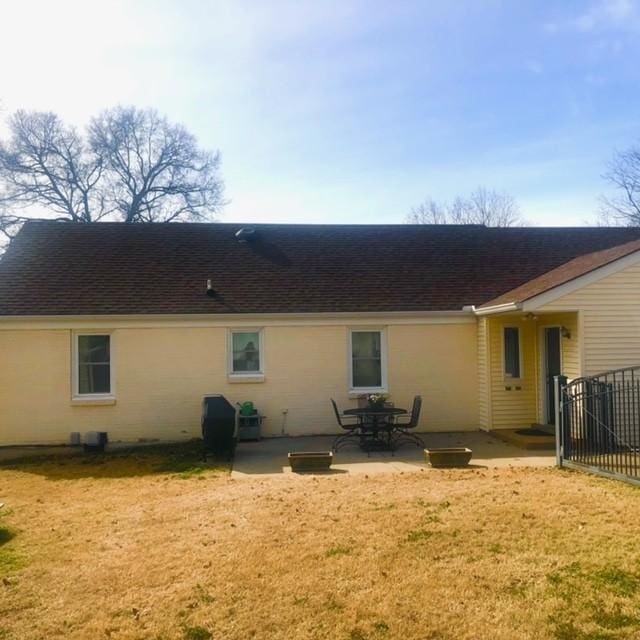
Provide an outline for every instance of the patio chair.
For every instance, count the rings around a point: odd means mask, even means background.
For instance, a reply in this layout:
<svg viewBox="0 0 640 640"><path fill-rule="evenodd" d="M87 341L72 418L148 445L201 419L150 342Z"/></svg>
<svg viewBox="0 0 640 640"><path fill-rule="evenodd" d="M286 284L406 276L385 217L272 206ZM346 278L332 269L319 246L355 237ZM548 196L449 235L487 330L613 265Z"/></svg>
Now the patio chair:
<svg viewBox="0 0 640 640"><path fill-rule="evenodd" d="M330 399L336 418L338 424L346 433L338 435L334 440L332 446L332 451L337 451L342 446L349 443L351 439L359 439L360 433L359 434L360 422L356 416L346 416L340 413L335 400ZM351 420L355 420L355 422L348 422Z"/></svg>
<svg viewBox="0 0 640 640"><path fill-rule="evenodd" d="M405 443L414 444L420 448L424 448L424 442L417 434L410 432L418 426L422 403L422 397L418 395L414 397L411 413L407 422L402 422L399 417L394 423L394 434L393 438L395 448Z"/></svg>

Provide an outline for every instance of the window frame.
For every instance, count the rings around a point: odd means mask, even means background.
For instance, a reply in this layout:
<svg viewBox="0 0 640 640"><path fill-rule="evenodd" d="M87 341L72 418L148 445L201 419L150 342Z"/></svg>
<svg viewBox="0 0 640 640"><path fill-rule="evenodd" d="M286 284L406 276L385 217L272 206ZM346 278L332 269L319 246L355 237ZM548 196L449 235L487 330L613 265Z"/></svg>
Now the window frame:
<svg viewBox="0 0 640 640"><path fill-rule="evenodd" d="M523 380L523 367L522 334L521 326L516 325L503 325L502 332L502 361L503 378L506 380ZM517 333L518 359L519 375L515 376L507 372L506 368L507 364L506 351L506 329L515 329Z"/></svg>
<svg viewBox="0 0 640 640"><path fill-rule="evenodd" d="M116 396L115 354L115 342L113 330L98 330L86 331L74 331L72 335L73 346L72 347L72 400L79 401L94 401L114 400ZM110 391L107 393L80 393L79 386L79 338L86 336L109 336L109 373Z"/></svg>
<svg viewBox="0 0 640 640"><path fill-rule="evenodd" d="M231 328L228 330L227 353L227 373L230 378L243 380L241 379L263 378L265 374L264 327L239 327L237 328ZM259 367L257 371L238 372L234 371L233 364L234 357L233 340L233 335L237 333L258 333L258 349Z"/></svg>
<svg viewBox="0 0 640 640"><path fill-rule="evenodd" d="M349 377L348 381L349 393L353 394L388 393L388 378L387 374L388 364L387 332L385 327L354 327L348 329L348 351L347 355L348 365L348 373ZM353 373L353 333L370 333L375 332L380 333L380 351L381 373L381 385L376 387L358 387L354 386Z"/></svg>

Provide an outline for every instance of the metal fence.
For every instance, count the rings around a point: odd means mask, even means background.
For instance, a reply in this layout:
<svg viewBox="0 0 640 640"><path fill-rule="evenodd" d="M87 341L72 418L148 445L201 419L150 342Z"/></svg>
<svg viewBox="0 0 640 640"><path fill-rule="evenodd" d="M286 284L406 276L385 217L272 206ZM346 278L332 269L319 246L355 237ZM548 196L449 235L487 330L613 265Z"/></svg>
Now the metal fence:
<svg viewBox="0 0 640 640"><path fill-rule="evenodd" d="M569 382L562 376L556 377L556 422L557 460L559 465L578 468L602 475L640 484L640 366L605 372L595 376L579 378Z"/></svg>

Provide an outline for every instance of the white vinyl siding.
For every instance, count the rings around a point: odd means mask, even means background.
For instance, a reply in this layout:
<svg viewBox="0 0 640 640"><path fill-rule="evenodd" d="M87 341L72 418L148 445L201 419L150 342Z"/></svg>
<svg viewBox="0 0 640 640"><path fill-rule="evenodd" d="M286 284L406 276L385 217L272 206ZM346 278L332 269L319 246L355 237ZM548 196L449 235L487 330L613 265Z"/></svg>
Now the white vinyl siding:
<svg viewBox="0 0 640 640"><path fill-rule="evenodd" d="M635 264L601 279L544 305L541 311L579 311L579 337L582 356L580 375L592 375L607 370L640 365L640 264Z"/></svg>

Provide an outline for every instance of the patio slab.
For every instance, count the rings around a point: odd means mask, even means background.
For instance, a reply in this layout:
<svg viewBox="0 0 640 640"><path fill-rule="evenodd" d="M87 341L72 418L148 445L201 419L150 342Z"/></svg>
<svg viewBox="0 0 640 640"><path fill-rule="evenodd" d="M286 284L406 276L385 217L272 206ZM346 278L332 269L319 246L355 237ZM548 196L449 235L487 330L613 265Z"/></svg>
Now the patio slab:
<svg viewBox="0 0 640 640"><path fill-rule="evenodd" d="M469 447L474 452L470 467L493 468L515 466L531 466L540 467L555 465L555 452L524 450L484 432L448 432L419 434L424 441L426 448L453 447ZM258 442L242 442L238 444L231 477L239 479L248 478L258 475L277 475L291 473L287 458L288 452L321 451L330 451L334 436L311 436L307 437L289 437L264 439ZM425 461L422 449L414 446L403 446L393 455L389 452L372 452L369 457L354 444L335 453L331 473L345 473L366 474L412 472L426 469L436 472Z"/></svg>

